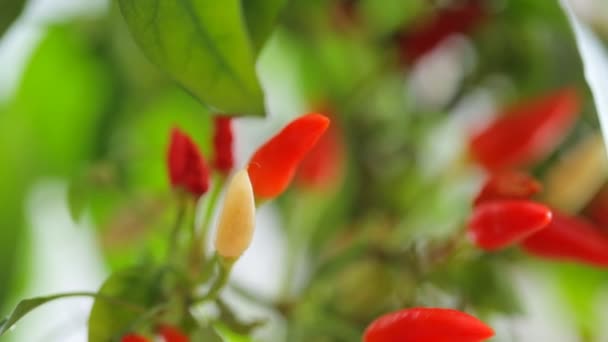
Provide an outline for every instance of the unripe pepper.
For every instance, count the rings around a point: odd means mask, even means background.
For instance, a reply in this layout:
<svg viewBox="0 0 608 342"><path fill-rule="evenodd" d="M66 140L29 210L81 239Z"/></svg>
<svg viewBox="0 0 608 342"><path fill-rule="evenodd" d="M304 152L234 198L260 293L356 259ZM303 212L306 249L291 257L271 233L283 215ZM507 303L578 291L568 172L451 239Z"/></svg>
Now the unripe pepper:
<svg viewBox="0 0 608 342"><path fill-rule="evenodd" d="M474 205L476 206L484 202L495 200L516 199L529 199L542 190L542 185L535 179L529 175L522 172L514 171L503 171L501 172L493 173L487 180L474 201Z"/></svg>
<svg viewBox="0 0 608 342"><path fill-rule="evenodd" d="M287 187L291 181L300 162L318 141L329 125L329 119L322 115L314 113L297 118L291 122L256 151L248 164L248 171L256 198L271 199L282 193Z"/></svg>
<svg viewBox="0 0 608 342"><path fill-rule="evenodd" d="M521 245L525 251L533 255L557 261L569 261L601 267L608 267L608 237L600 232L598 228L584 219L579 217L570 216L554 211L553 212L553 217L551 222L548 227L529 237L522 242Z"/></svg>
<svg viewBox="0 0 608 342"><path fill-rule="evenodd" d="M494 334L493 329L471 315L457 310L441 308L419 308L403 309L402 310L387 314L377 319L368 326L364 334L363 341L368 342L477 342L491 338Z"/></svg>
<svg viewBox="0 0 608 342"><path fill-rule="evenodd" d="M248 174L246 170L240 170L233 178L228 186L226 193L222 210L220 214L215 245L217 253L221 256L227 259L237 259L247 249L251 242L255 225L255 201L251 184Z"/></svg>
<svg viewBox="0 0 608 342"><path fill-rule="evenodd" d="M524 166L543 158L554 149L563 138L571 127L580 111L580 102L577 94L574 89L566 88L508 109L486 128L474 136L470 143L470 148L473 158L490 171L495 171Z"/></svg>
<svg viewBox="0 0 608 342"><path fill-rule="evenodd" d="M150 341L146 338L142 336L134 334L129 334L127 335L126 335L121 338L121 342L148 342Z"/></svg>
<svg viewBox="0 0 608 342"><path fill-rule="evenodd" d="M189 342L189 340L188 336L183 333L178 329L175 327L167 325L161 325L159 328L159 333L162 337L164 341L165 342Z"/></svg>
<svg viewBox="0 0 608 342"><path fill-rule="evenodd" d="M407 64L412 63L435 48L445 39L452 35L466 33L470 32L481 24L487 15L487 10L482 6L483 2L476 0L468 0L460 3L458 6L441 9L428 18L411 29L399 34L397 38L399 42L402 58Z"/></svg>
<svg viewBox="0 0 608 342"><path fill-rule="evenodd" d="M531 201L523 200L499 200L482 203L475 207L469 222L469 226L468 235L478 248L488 251L493 251L505 248L521 241L525 238L547 227L551 221L552 213L548 207Z"/></svg>
<svg viewBox="0 0 608 342"><path fill-rule="evenodd" d="M196 197L199 197L207 192L209 185L209 169L202 155L194 141L187 135L177 128L173 128L168 151L167 161L169 174L171 185L175 188L181 188L185 190Z"/></svg>
<svg viewBox="0 0 608 342"><path fill-rule="evenodd" d="M213 139L214 155L214 159L212 164L215 169L224 174L228 174L234 166L233 143L232 118L225 116L214 116L214 134Z"/></svg>

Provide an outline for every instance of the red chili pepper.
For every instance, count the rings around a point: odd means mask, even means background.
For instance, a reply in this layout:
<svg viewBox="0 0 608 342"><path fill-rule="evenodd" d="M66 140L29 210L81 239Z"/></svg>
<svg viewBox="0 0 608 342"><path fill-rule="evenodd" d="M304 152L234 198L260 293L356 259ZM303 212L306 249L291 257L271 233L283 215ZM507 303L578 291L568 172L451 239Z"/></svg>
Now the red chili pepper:
<svg viewBox="0 0 608 342"><path fill-rule="evenodd" d="M507 247L516 243L548 226L551 221L552 213L548 207L537 203L525 200L501 200L482 203L474 208L469 223L469 228L468 232L469 236L476 246L487 251L493 251Z"/></svg>
<svg viewBox="0 0 608 342"><path fill-rule="evenodd" d="M184 334L178 329L172 326L166 325L162 325L159 329L159 333L163 338L165 342L187 342L189 341L189 337Z"/></svg>
<svg viewBox="0 0 608 342"><path fill-rule="evenodd" d="M492 174L488 179L475 199L473 204L476 206L483 202L495 200L514 199L530 199L532 196L541 191L542 185L537 180L525 173L514 171L504 171Z"/></svg>
<svg viewBox="0 0 608 342"><path fill-rule="evenodd" d="M605 232L608 232L608 186L604 186L593 198L584 210L584 214L594 223Z"/></svg>
<svg viewBox="0 0 608 342"><path fill-rule="evenodd" d="M323 135L302 161L298 169L297 178L298 183L305 188L309 188L321 190L327 189L338 182L343 171L345 150L343 134L335 124L332 124Z"/></svg>
<svg viewBox="0 0 608 342"><path fill-rule="evenodd" d="M495 171L526 165L541 159L553 150L566 134L573 124L578 113L580 105L578 96L574 89L566 88L508 109L488 127L472 138L470 148L474 158L487 169Z"/></svg>
<svg viewBox="0 0 608 342"><path fill-rule="evenodd" d="M608 237L600 232L598 228L584 219L583 218L570 216L560 213L554 211L552 221L547 228L542 230L526 239L521 244L524 250L531 254L548 259L559 261L568 261L602 267L608 267Z"/></svg>
<svg viewBox="0 0 608 342"><path fill-rule="evenodd" d="M329 119L322 115L314 113L305 115L294 120L257 150L249 162L248 171L255 195L260 198L269 199L277 196L285 190L291 181L300 162L313 147L329 125Z"/></svg>
<svg viewBox="0 0 608 342"><path fill-rule="evenodd" d="M126 335L121 338L121 342L148 342L150 341L146 338L142 336L134 334L129 334L127 335Z"/></svg>
<svg viewBox="0 0 608 342"><path fill-rule="evenodd" d="M213 139L214 153L214 158L213 165L215 169L224 174L229 174L234 165L233 146L232 118L225 116L214 116L214 135Z"/></svg>
<svg viewBox="0 0 608 342"><path fill-rule="evenodd" d="M458 6L446 8L436 11L433 15L409 30L398 35L398 39L403 60L408 64L412 63L420 57L434 49L442 41L452 35L460 33L461 34L471 32L482 23L487 14L487 10L482 5L482 1L471 0L465 2Z"/></svg>
<svg viewBox="0 0 608 342"><path fill-rule="evenodd" d="M209 169L200 151L192 139L187 135L177 128L173 128L171 135L171 139L168 151L168 160L167 158L170 179L171 183L174 188L182 188L197 197L202 195L207 192L209 185Z"/></svg>
<svg viewBox="0 0 608 342"><path fill-rule="evenodd" d="M398 311L384 315L377 319L368 326L364 334L363 342L476 342L486 340L494 335L494 330L478 319L466 313L451 309L439 308L413 308Z"/></svg>

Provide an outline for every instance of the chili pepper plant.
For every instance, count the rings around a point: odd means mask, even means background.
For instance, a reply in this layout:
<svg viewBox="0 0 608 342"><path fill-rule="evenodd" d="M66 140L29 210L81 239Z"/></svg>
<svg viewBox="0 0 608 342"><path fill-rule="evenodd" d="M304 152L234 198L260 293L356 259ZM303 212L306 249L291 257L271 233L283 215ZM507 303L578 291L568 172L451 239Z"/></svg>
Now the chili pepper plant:
<svg viewBox="0 0 608 342"><path fill-rule="evenodd" d="M38 329L25 316L47 303L69 297L91 297L86 316L86 340L93 342L208 342L267 341L362 342L603 341L606 337L602 316L608 282L608 166L598 114L603 102L590 78L608 72L608 65L583 65L586 54L579 35L598 35L598 50L608 37L600 1L587 1L597 11L594 17L571 1L485 0L222 0L107 0L98 10L88 3L80 13L36 23L33 1L12 0L0 9L0 49L34 21L41 37L33 46L13 91L0 99L0 276L0 339L19 342L22 331ZM32 292L27 284L46 285L43 277L28 268L38 254L32 192L54 180L66 189L51 202L66 203L72 224L96 237L79 253L98 256L107 277L94 291ZM544 298L546 323L535 326L532 297ZM55 265L48 258L50 273L59 275L76 267L72 264ZM57 236L66 252L78 247L65 236ZM42 241L49 248L58 248L54 241Z"/></svg>

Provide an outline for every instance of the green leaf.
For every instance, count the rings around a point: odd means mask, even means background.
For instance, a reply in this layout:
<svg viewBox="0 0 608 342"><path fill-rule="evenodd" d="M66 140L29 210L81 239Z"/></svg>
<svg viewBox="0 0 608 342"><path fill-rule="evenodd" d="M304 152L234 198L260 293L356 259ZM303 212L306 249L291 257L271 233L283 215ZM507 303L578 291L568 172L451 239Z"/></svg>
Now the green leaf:
<svg viewBox="0 0 608 342"><path fill-rule="evenodd" d="M243 17L240 0L217 1L211 0L120 0L120 8L135 39L149 58L201 101L219 111L227 113L258 115L264 115L264 97L255 73L255 57Z"/></svg>
<svg viewBox="0 0 608 342"><path fill-rule="evenodd" d="M286 5L286 0L243 0L242 2L244 14L245 15L250 37L256 51L259 52L272 32L281 10Z"/></svg>
<svg viewBox="0 0 608 342"><path fill-rule="evenodd" d="M599 116L602 131L605 143L608 143L608 98L606 94L608 90L608 51L594 32L584 23L580 20L570 6L567 1L561 0L562 7L568 18L575 36L578 48L584 67L585 78L593 95L594 103Z"/></svg>
<svg viewBox="0 0 608 342"><path fill-rule="evenodd" d="M79 297L83 296L94 297L98 297L99 294L87 292L73 292L71 293L65 293L48 296L31 298L20 301L11 314L0 322L0 335L4 334L7 331L18 321L30 312L40 306L54 300L72 297ZM116 306L116 302L112 299L101 295L98 300L114 303Z"/></svg>
<svg viewBox="0 0 608 342"><path fill-rule="evenodd" d="M108 278L102 286L99 293L105 296L114 298L130 305L149 309L159 302L161 295L161 281L162 273L157 269L149 267L136 267L115 273ZM89 319L88 342L106 342L111 341L131 330L144 313L135 311L108 301L98 299L94 302Z"/></svg>
<svg viewBox="0 0 608 342"><path fill-rule="evenodd" d="M5 0L2 5L2 9L0 11L0 39L6 31L19 16L25 6L25 0Z"/></svg>
<svg viewBox="0 0 608 342"><path fill-rule="evenodd" d="M39 306L56 299L64 297L63 295L53 295L55 296L40 297L28 299L20 301L16 307L13 311L8 317L4 319L0 325L0 335L4 334L7 331L19 320L24 316Z"/></svg>

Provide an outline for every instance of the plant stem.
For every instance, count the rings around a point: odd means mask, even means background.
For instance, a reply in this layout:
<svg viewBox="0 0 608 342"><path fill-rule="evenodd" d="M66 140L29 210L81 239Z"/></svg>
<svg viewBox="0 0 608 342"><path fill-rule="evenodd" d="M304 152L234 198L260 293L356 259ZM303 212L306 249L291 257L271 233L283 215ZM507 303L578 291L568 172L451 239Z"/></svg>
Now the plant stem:
<svg viewBox="0 0 608 342"><path fill-rule="evenodd" d="M215 299L218 295L220 291L224 288L228 281L234 262L233 260L229 260L216 256L219 260L219 269L218 274L210 288L208 292L204 295L198 298L194 298L194 302L198 303L207 301Z"/></svg>
<svg viewBox="0 0 608 342"><path fill-rule="evenodd" d="M174 260L177 253L178 245L179 231L182 225L185 216L187 211L187 203L183 196L179 195L178 202L178 210L176 218L170 234L169 256L170 260Z"/></svg>
<svg viewBox="0 0 608 342"><path fill-rule="evenodd" d="M207 237L218 200L225 181L225 176L216 176L212 186L212 190L207 201L207 203L201 226L199 230L194 232L194 236L191 248L191 271L196 276L200 271L201 265L205 263L206 259L205 253Z"/></svg>

